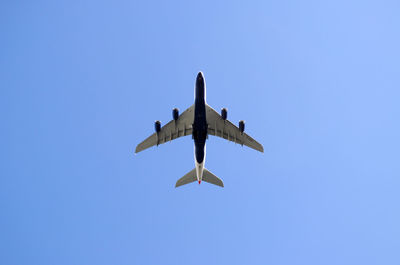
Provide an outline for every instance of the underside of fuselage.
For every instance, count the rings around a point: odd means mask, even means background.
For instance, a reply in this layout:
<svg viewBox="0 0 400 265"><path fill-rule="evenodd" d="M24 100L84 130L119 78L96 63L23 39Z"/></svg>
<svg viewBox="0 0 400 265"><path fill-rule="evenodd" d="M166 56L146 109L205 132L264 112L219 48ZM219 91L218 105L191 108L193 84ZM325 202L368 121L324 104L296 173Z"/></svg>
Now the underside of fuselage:
<svg viewBox="0 0 400 265"><path fill-rule="evenodd" d="M203 72L199 72L196 79L195 90L195 105L194 116L193 129L192 133L195 147L195 157L197 177L198 181L201 183L205 157L205 145L207 137L206 105L205 99L206 93L206 89L204 77L202 73Z"/></svg>

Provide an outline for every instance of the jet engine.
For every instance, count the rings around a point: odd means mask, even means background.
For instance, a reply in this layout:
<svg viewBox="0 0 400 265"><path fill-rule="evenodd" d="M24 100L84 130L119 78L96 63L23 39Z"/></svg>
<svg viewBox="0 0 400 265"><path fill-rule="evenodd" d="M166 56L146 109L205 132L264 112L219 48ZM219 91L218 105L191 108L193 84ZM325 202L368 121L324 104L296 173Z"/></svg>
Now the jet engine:
<svg viewBox="0 0 400 265"><path fill-rule="evenodd" d="M156 122L155 120L155 130L158 134L160 132L161 128L161 122L157 120Z"/></svg>
<svg viewBox="0 0 400 265"><path fill-rule="evenodd" d="M243 133L245 129L245 122L242 120L240 120L239 123L239 129L241 133Z"/></svg>
<svg viewBox="0 0 400 265"><path fill-rule="evenodd" d="M172 112L173 119L176 121L179 117L179 109L178 108L174 108Z"/></svg>
<svg viewBox="0 0 400 265"><path fill-rule="evenodd" d="M222 108L221 111L221 116L223 120L226 120L227 118L227 109L226 108Z"/></svg>

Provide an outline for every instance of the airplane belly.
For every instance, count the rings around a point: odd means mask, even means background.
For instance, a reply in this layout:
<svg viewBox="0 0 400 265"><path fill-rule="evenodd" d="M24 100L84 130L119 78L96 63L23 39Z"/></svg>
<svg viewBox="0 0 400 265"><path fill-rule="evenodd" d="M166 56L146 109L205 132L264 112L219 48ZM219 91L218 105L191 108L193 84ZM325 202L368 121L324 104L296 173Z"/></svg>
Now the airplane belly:
<svg viewBox="0 0 400 265"><path fill-rule="evenodd" d="M203 158L201 163L197 162L196 156L196 152L195 155L195 163L196 173L197 179L200 185L201 180L202 182L204 168L206 152L205 153L206 149L204 144L204 158Z"/></svg>
<svg viewBox="0 0 400 265"><path fill-rule="evenodd" d="M197 160L196 163L196 171L197 179L200 184L201 181L203 176L204 162L204 161L201 163L197 163Z"/></svg>

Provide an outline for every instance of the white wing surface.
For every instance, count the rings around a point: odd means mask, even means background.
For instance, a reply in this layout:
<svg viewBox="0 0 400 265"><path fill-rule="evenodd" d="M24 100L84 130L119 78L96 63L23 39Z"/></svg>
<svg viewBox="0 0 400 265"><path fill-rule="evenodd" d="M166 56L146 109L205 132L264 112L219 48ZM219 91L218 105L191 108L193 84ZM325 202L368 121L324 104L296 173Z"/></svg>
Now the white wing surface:
<svg viewBox="0 0 400 265"><path fill-rule="evenodd" d="M162 144L180 137L190 135L192 134L192 126L194 118L194 105L192 105L179 116L177 120L173 120L168 123L161 128L160 132L154 133L142 142L136 147L135 154L142 151L153 146Z"/></svg>
<svg viewBox="0 0 400 265"><path fill-rule="evenodd" d="M243 145L245 145L258 151L262 152L264 151L263 146L251 137L245 133L240 132L239 128L228 120L223 120L220 114L208 105L206 105L206 116L208 127L208 134L220 137L227 140Z"/></svg>

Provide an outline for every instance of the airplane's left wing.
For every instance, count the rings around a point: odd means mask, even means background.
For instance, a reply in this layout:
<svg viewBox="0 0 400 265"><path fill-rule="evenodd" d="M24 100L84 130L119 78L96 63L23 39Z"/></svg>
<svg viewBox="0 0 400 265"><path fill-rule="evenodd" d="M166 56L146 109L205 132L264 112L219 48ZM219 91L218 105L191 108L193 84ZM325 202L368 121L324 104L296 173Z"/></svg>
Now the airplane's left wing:
<svg viewBox="0 0 400 265"><path fill-rule="evenodd" d="M245 133L240 131L238 127L230 122L229 120L223 120L220 114L208 105L206 103L206 115L208 127L208 134L220 137L227 140L243 145L247 146L258 151L262 152L264 151L263 146L251 137Z"/></svg>
<svg viewBox="0 0 400 265"><path fill-rule="evenodd" d="M177 120L173 120L163 126L159 132L154 133L142 142L136 147L135 154L142 151L153 146L162 144L180 137L192 134L192 126L194 118L194 105L192 105L179 116Z"/></svg>

